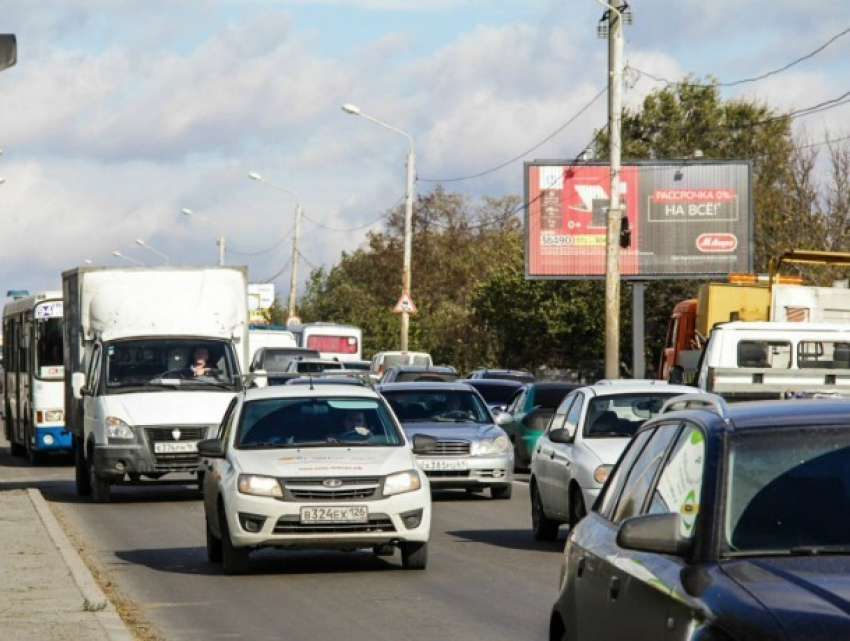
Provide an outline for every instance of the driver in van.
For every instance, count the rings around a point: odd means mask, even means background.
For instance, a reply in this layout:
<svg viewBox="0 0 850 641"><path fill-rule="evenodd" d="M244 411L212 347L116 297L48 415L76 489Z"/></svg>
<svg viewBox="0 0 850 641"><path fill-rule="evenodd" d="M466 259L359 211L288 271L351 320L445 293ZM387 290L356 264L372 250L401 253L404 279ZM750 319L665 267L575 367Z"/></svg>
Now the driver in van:
<svg viewBox="0 0 850 641"><path fill-rule="evenodd" d="M192 375L196 377L210 375L212 368L208 365L209 359L209 352L207 348L202 346L198 346L193 350L190 368Z"/></svg>

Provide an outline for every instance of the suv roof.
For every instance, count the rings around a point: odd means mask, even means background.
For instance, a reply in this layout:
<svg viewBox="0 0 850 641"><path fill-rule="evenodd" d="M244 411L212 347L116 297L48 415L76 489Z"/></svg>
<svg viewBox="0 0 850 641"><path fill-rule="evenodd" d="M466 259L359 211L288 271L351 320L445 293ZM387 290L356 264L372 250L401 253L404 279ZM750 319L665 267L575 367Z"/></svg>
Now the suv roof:
<svg viewBox="0 0 850 641"><path fill-rule="evenodd" d="M531 382L535 381L535 377L530 371L523 369L500 369L481 368L471 371L467 378L472 379L498 379L515 380L523 382Z"/></svg>

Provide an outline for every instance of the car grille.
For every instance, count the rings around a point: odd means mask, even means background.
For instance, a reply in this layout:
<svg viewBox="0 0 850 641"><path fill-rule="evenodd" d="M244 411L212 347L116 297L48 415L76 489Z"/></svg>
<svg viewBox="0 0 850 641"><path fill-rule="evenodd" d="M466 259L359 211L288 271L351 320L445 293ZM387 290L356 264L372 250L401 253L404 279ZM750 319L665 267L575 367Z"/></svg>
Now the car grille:
<svg viewBox="0 0 850 641"><path fill-rule="evenodd" d="M207 438L208 426L175 426L173 427L144 427L144 432L149 450L152 456L157 471L193 471L197 469L199 458L197 452L177 453L155 453L155 442L195 442ZM176 440L174 434L175 429L180 432Z"/></svg>
<svg viewBox="0 0 850 641"><path fill-rule="evenodd" d="M428 452L428 456L469 456L471 445L469 441L455 440L441 440L437 441L436 446Z"/></svg>
<svg viewBox="0 0 850 641"><path fill-rule="evenodd" d="M390 518L384 514L371 514L368 523L356 523L300 524L298 516L289 516L281 517L275 525L273 533L278 535L289 534L329 534L352 533L367 533L371 534L392 533L396 531Z"/></svg>
<svg viewBox="0 0 850 641"><path fill-rule="evenodd" d="M377 477L329 478L291 479L281 479L284 489L284 500L291 501L336 501L359 500L373 500L381 498L381 479ZM328 487L324 483L329 480L333 480L342 483L337 487Z"/></svg>

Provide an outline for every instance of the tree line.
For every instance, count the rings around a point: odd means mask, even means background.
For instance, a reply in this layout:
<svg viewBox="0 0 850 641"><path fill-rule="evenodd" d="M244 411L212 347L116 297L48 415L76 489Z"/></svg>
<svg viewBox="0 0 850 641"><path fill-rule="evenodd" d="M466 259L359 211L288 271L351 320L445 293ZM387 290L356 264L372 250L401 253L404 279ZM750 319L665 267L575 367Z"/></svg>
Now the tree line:
<svg viewBox="0 0 850 641"><path fill-rule="evenodd" d="M412 296L419 311L410 320L409 349L430 352L438 363L452 364L461 371L484 367L568 369L592 377L600 372L604 349L604 280L526 280L524 267L523 204L519 196L473 199L438 186L416 198L413 217ZM622 158L632 160L689 158L698 148L705 159L751 160L753 173L754 263L756 271L766 273L770 258L788 249L850 250L850 149L845 142L810 143L803 134L792 134L792 117L750 100L722 100L716 81L699 83L690 79L652 92L637 109L622 112ZM297 308L303 322L319 320L352 324L362 327L364 357L382 350L399 348L399 315L392 310L400 296L400 276L403 253L403 209L401 205L387 212L385 228L369 233L366 243L352 252L343 252L335 266L313 270ZM676 302L694 296L700 281L671 279L648 284L645 297L646 376L653 376L670 311ZM621 287L621 361L629 363L632 351L631 288ZM812 267L799 268L807 282L825 285L840 274ZM594 141L596 159L607 158L608 140L606 131L597 131ZM271 311L272 321L286 320L278 303Z"/></svg>

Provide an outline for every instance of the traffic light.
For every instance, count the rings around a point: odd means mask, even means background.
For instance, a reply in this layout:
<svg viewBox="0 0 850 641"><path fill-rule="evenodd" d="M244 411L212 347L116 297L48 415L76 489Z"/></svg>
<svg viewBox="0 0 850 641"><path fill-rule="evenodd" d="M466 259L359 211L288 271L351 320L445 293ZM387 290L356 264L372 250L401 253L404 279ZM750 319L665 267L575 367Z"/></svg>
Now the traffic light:
<svg viewBox="0 0 850 641"><path fill-rule="evenodd" d="M626 248L630 247L631 243L631 232L628 217L624 215L621 220L621 227L619 239L619 244L621 248Z"/></svg>

